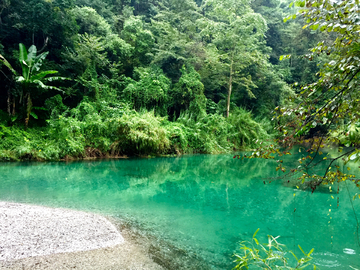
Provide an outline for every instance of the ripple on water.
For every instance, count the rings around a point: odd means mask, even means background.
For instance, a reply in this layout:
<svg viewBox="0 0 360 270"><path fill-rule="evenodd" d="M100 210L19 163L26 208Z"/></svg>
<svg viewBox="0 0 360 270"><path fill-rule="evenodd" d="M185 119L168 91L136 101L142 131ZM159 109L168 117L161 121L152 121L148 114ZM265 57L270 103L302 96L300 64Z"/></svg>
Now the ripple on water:
<svg viewBox="0 0 360 270"><path fill-rule="evenodd" d="M344 248L343 251L345 254L354 255L356 254L355 250L348 248Z"/></svg>
<svg viewBox="0 0 360 270"><path fill-rule="evenodd" d="M336 268L341 266L341 262L340 264L337 259L339 256L340 255L329 252L320 252L316 253L313 253L314 261L315 264L320 267Z"/></svg>

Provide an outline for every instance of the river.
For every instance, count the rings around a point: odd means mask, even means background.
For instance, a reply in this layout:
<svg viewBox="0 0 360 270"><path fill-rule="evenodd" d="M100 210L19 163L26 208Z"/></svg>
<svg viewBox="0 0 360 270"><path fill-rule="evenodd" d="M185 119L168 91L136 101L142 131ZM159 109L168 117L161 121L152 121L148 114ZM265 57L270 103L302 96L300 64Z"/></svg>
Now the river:
<svg viewBox="0 0 360 270"><path fill-rule="evenodd" d="M286 178L271 181L271 177L281 176L281 172L275 172L276 162L273 160L252 159L248 160L234 159L232 155L195 155L180 157L143 159L137 158L114 160L39 163L35 162L7 163L0 163L0 200L56 207L62 207L99 213L126 223L163 243L162 248L177 250L170 257L179 257L184 269L230 269L234 266L232 254L239 251L239 242L249 240L259 227L258 239L266 242L266 235L280 236L279 241L300 255L298 244L306 251L314 248L313 263L322 269L360 269L360 253L355 212L360 218L360 202L351 198L358 190L352 182L335 184L331 190L327 187L320 188L313 193L298 189Z"/></svg>

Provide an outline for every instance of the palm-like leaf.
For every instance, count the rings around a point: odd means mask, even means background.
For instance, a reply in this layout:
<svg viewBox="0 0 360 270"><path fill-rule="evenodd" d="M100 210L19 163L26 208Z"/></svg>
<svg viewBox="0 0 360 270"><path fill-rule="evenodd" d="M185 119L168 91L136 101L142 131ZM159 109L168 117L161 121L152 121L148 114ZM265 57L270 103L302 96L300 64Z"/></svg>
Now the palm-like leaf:
<svg viewBox="0 0 360 270"><path fill-rule="evenodd" d="M63 92L65 92L59 88L52 86L45 85L42 81L38 80L34 80L32 83L36 84L42 88L42 89L49 90L55 90Z"/></svg>
<svg viewBox="0 0 360 270"><path fill-rule="evenodd" d="M37 49L35 45L32 45L28 50L27 60L26 61L29 67L32 67L35 60L36 59Z"/></svg>
<svg viewBox="0 0 360 270"><path fill-rule="evenodd" d="M35 45L31 46L27 52L26 48L24 44L20 43L19 46L19 61L21 65L22 69L22 76L17 76L16 79L17 82L22 84L24 93L21 94L27 98L26 105L26 111L25 126L27 127L30 115L37 119L36 115L31 112L32 108L31 91L31 85L35 85L40 88L46 90L51 90L64 91L59 88L52 86L48 86L43 82L49 82L57 80L65 80L68 78L58 77L44 78L48 75L59 73L55 70L51 70L43 71L39 72L41 67L42 63L48 54L48 52L44 52L37 56L37 49ZM19 75L16 72L4 57L0 54L0 62L4 63L15 75Z"/></svg>
<svg viewBox="0 0 360 270"><path fill-rule="evenodd" d="M19 76L16 78L16 82L24 82L25 80L26 79L22 76Z"/></svg>
<svg viewBox="0 0 360 270"><path fill-rule="evenodd" d="M50 70L48 71L43 71L31 76L30 81L33 82L36 80L40 80L44 78L46 76L50 74L55 74L59 72L54 70Z"/></svg>
<svg viewBox="0 0 360 270"><path fill-rule="evenodd" d="M69 78L63 77L51 77L43 79L46 81L52 82L52 81L67 80L71 80Z"/></svg>
<svg viewBox="0 0 360 270"><path fill-rule="evenodd" d="M49 52L45 52L41 54L36 57L33 64L32 69L31 67L31 72L38 71L39 71L43 61L45 59Z"/></svg>
<svg viewBox="0 0 360 270"><path fill-rule="evenodd" d="M19 59L22 69L22 74L26 81L29 76L30 68L27 62L28 58L28 54L26 48L24 44L20 43L19 46Z"/></svg>
<svg viewBox="0 0 360 270"><path fill-rule="evenodd" d="M11 64L0 54L0 62L2 62L5 66L9 68L11 72L15 75L17 75L16 71L12 68Z"/></svg>
<svg viewBox="0 0 360 270"><path fill-rule="evenodd" d="M27 50L24 44L20 43L19 46L19 60L20 62L27 61L28 56L27 55Z"/></svg>

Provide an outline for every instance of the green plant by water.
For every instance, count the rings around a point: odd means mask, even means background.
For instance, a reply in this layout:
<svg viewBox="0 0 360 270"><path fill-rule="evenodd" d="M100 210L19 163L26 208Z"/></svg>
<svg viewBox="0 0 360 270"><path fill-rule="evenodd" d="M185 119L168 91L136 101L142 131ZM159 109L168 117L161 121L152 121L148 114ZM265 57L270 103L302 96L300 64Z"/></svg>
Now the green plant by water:
<svg viewBox="0 0 360 270"><path fill-rule="evenodd" d="M5 160L31 159L36 160L56 160L68 157L75 158L116 156L128 154L133 155L146 155L153 154L157 155L195 153L214 153L229 152L234 149L245 149L254 147L254 139L268 138L270 137L262 125L253 120L250 113L239 108L229 119L217 114L205 114L201 117L195 117L187 113L181 114L176 121L170 121L158 115L153 111L142 110L138 112L130 107L129 103L119 103L102 101L92 102L86 99L81 102L76 108L70 109L63 104L60 95L50 98L46 106L53 109L45 128L30 128L26 130L16 126L7 126L0 123L0 159Z"/></svg>
<svg viewBox="0 0 360 270"><path fill-rule="evenodd" d="M243 251L242 254L235 254L236 260L233 261L238 264L232 269L254 269L253 267L260 269L268 270L279 269L285 270L286 269L304 269L312 267L317 270L317 267L309 262L312 260L311 255L315 249L311 249L309 253L304 252L300 245L298 246L304 256L300 258L295 255L293 251L287 251L285 245L278 242L277 240L280 236L275 237L268 234L268 242L264 244L260 243L256 236L259 230L258 228L252 237L252 241L244 241L240 243L240 249ZM292 255L293 258L289 258L288 254Z"/></svg>

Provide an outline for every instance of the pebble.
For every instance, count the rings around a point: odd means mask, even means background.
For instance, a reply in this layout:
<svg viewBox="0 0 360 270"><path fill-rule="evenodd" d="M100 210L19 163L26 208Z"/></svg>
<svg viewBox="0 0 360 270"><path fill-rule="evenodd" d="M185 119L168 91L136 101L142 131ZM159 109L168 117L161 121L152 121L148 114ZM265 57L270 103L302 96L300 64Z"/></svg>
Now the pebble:
<svg viewBox="0 0 360 270"><path fill-rule="evenodd" d="M49 255L50 254L86 251L116 246L123 243L124 239L120 233L110 221L100 215L72 210L31 205L7 202L0 202L0 261L11 261L29 257Z"/></svg>

